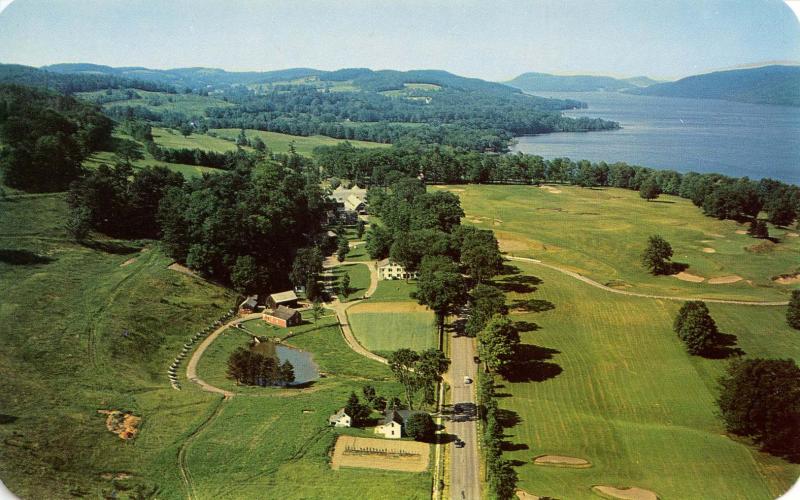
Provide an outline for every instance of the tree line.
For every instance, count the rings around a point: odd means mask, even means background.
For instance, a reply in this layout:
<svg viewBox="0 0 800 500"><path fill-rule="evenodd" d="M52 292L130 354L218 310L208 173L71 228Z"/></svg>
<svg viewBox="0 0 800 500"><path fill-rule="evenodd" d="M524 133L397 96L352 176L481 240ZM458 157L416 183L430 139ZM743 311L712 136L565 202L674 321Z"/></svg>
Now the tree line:
<svg viewBox="0 0 800 500"><path fill-rule="evenodd" d="M387 149L357 148L348 143L319 147L314 150L315 159L328 175L372 186L386 186L401 177L420 176L426 183L473 184L496 183L527 184L554 183L571 184L583 187L615 187L638 191L648 200L663 193L689 199L707 215L721 219L752 220L762 209L773 224L783 226L790 224L800 212L800 187L767 178L756 181L745 178L735 178L713 173L704 174L693 172L683 174L672 170L659 170L619 162L610 164L605 162L573 161L568 158L546 160L539 156L520 153L502 155L462 151L442 146L426 146L418 144L400 144Z"/></svg>

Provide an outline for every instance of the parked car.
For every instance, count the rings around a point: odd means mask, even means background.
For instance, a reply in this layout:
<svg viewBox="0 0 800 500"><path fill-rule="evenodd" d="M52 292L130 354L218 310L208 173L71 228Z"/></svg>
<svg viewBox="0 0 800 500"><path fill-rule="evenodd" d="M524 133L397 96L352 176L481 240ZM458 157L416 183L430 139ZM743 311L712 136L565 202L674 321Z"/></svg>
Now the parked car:
<svg viewBox="0 0 800 500"><path fill-rule="evenodd" d="M468 376L465 376L464 379L464 383L466 384L470 384L472 383L472 379Z"/></svg>
<svg viewBox="0 0 800 500"><path fill-rule="evenodd" d="M474 358L473 359L476 364L479 364L480 363L480 359L479 356L474 356Z"/></svg>
<svg viewBox="0 0 800 500"><path fill-rule="evenodd" d="M459 439L455 439L457 440L454 442L455 447L459 448L463 448L465 446L465 442Z"/></svg>

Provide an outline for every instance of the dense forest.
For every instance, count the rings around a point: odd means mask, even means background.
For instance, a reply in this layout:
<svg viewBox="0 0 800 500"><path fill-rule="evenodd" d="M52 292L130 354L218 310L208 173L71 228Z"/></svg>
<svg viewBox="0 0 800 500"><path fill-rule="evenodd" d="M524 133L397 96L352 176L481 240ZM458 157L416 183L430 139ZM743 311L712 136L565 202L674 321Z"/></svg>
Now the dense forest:
<svg viewBox="0 0 800 500"><path fill-rule="evenodd" d="M67 94L90 91L109 89L135 89L158 92L175 93L177 89L172 85L138 79L119 76L93 73L59 73L43 70L28 66L8 64L0 64L0 84L15 84L50 89Z"/></svg>
<svg viewBox="0 0 800 500"><path fill-rule="evenodd" d="M112 121L102 114L96 107L61 94L14 85L0 85L0 143L5 145L0 152L0 163L5 184L11 187L32 191L63 191L70 183L81 175L81 163L89 154L108 143L113 126Z"/></svg>

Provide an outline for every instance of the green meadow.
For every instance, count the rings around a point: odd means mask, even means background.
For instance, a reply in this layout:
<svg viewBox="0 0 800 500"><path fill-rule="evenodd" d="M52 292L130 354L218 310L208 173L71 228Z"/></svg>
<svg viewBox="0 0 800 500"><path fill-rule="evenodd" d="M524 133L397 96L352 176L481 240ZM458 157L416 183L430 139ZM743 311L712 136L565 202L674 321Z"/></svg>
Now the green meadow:
<svg viewBox="0 0 800 500"><path fill-rule="evenodd" d="M198 149L207 151L218 152L236 151L237 149L235 142L203 134L193 134L185 136L175 129L153 127L152 132L154 141L160 146L173 149Z"/></svg>
<svg viewBox="0 0 800 500"><path fill-rule="evenodd" d="M361 264L346 263L333 269L333 274L335 281L337 287L341 285L342 280L345 275L348 275L350 279L350 285L351 291L345 298L341 293L338 293L340 300L347 301L362 298L369 287L370 283L370 270L367 265Z"/></svg>
<svg viewBox="0 0 800 500"><path fill-rule="evenodd" d="M230 107L234 105L226 101L212 97L193 94L173 94L161 92L153 92L141 90L134 90L141 98L127 99L103 103L104 108L120 106L128 106L135 107L140 106L157 113L166 111L183 113L189 116L204 116L206 109ZM92 101L106 93L102 90L98 91L77 93L77 97Z"/></svg>
<svg viewBox="0 0 800 500"><path fill-rule="evenodd" d="M247 129L245 132L247 138L252 139L256 137L260 137L271 151L278 153L287 153L291 143L294 143L295 150L299 155L310 156L313 152L314 148L321 146L333 146L345 141L342 139L335 139L330 137L318 135L308 136L296 136L274 132ZM223 138L234 139L239 135L241 129L212 129L209 131ZM355 147L373 148L378 147L389 147L389 145L380 143L354 140L349 141Z"/></svg>
<svg viewBox="0 0 800 500"><path fill-rule="evenodd" d="M432 312L413 302L380 302L371 300L355 305L347 310L347 316L354 334L360 343L369 350L383 355L401 348L409 348L418 352L438 345L438 339L434 316Z"/></svg>
<svg viewBox="0 0 800 500"><path fill-rule="evenodd" d="M762 453L741 440L727 436L716 411L717 381L727 363L726 359L708 359L689 356L670 327L681 302L620 296L606 292L557 272L532 264L512 263L521 274L497 277L496 283L507 289L512 318L522 328L522 357L507 380L499 380L501 419L505 422L504 457L513 461L520 478L519 487L533 494L558 498L596 498L592 485L634 486L654 491L662 498L775 498L787 490L800 475L800 466ZM741 349L745 355L800 359L800 339L784 324L785 307L758 307L713 304L709 307L722 332L735 338L731 349ZM592 464L590 468L578 469L533 465L533 457L546 454L583 458Z"/></svg>
<svg viewBox="0 0 800 500"><path fill-rule="evenodd" d="M466 215L464 223L494 230L503 251L513 255L534 258L575 271L602 283L628 290L652 294L758 300L787 300L792 287L772 282L774 276L800 271L800 239L795 231L769 226L771 236L777 239L777 244L754 239L747 235L738 233L748 228L730 220L723 221L707 217L687 199L664 195L652 203L639 198L638 192L613 188L589 189L571 186L554 186L550 187L466 185L434 188L451 190L460 196ZM649 237L659 233L673 246L673 261L688 265L686 272L705 278L739 276L741 281L727 284L691 283L670 276L651 277L638 261Z"/></svg>

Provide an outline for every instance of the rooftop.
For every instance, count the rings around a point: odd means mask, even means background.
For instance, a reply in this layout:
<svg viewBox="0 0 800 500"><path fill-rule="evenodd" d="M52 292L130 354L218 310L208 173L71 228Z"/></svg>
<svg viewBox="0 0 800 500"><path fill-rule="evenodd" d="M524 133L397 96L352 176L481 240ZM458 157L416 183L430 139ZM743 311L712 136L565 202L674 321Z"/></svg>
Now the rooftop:
<svg viewBox="0 0 800 500"><path fill-rule="evenodd" d="M298 300L296 293L291 290L272 294L268 297L276 303L288 302Z"/></svg>

